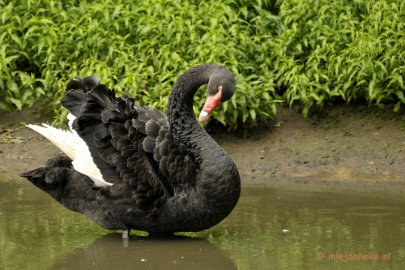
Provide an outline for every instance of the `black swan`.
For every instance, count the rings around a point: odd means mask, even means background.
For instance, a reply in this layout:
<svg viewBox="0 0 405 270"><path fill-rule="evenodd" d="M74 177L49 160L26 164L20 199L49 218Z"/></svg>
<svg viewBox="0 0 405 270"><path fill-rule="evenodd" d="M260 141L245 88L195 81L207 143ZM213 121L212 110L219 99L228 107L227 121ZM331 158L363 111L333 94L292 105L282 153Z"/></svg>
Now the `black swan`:
<svg viewBox="0 0 405 270"><path fill-rule="evenodd" d="M101 84L97 77L92 76L82 79L78 77L67 84L66 93L60 103L70 111L69 118L70 131L58 129L45 124L41 126L27 125L57 145L67 156L59 156L48 160L45 166L20 174L36 186L49 194L68 209L82 213L102 227L113 230L123 230L123 237L128 238L131 229L146 231L152 233L165 233L199 231L209 228L223 220L234 208L240 196L240 177L237 169L230 157L200 126L194 116L193 107L193 96L200 86L208 83L207 99L199 117L200 121L206 120L211 112L223 102L231 98L235 91L235 80L233 74L226 68L212 64L205 64L190 69L180 76L174 85L169 100L167 117L161 112L150 107L137 105L134 100L125 95L116 99L114 91Z"/></svg>

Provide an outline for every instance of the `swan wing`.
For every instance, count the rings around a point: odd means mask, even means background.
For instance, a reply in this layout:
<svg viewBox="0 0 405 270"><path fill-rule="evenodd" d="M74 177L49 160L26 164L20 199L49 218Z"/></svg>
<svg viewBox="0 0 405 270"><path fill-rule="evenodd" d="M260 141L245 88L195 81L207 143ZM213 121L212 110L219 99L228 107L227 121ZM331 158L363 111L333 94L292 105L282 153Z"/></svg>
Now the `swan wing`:
<svg viewBox="0 0 405 270"><path fill-rule="evenodd" d="M42 124L42 126L30 124L26 126L37 132L46 138L56 146L63 152L72 160L72 164L77 171L87 175L92 179L97 186L112 185L104 180L100 172L94 163L86 145L84 141L77 135L75 131L71 130L65 130L53 127L47 124Z"/></svg>
<svg viewBox="0 0 405 270"><path fill-rule="evenodd" d="M133 124L139 132L146 135L142 142L142 150L153 155L153 160L160 174L163 175L166 182L165 184L170 186L174 189L187 186L194 185L196 176L195 175L196 171L193 163L186 149L185 145L177 140L170 131L169 123L167 117L161 112L155 109L144 106L135 105L135 108L138 114L137 118L133 120Z"/></svg>
<svg viewBox="0 0 405 270"><path fill-rule="evenodd" d="M192 164L188 157L183 145L176 143L170 131L167 117L159 111L145 106L136 105L133 99L125 95L119 98L115 98L115 93L94 79L90 80L85 84L79 77L79 82L69 83L67 88L68 92L62 100L62 105L68 109L74 117L72 128L87 146L94 163L101 173L103 180L110 184L104 188L104 195L108 198L112 197L116 203L134 206L138 209L149 211L156 209L165 202L168 197L173 196L178 184L190 179L193 181L193 173Z"/></svg>

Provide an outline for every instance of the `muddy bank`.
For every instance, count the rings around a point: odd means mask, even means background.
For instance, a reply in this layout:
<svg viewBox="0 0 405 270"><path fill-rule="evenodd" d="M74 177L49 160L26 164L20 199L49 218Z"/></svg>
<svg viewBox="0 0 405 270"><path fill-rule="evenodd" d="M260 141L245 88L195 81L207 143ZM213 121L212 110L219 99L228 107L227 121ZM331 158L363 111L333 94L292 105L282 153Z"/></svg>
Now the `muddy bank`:
<svg viewBox="0 0 405 270"><path fill-rule="evenodd" d="M338 185L343 186L350 182L350 187L380 187L392 188L405 187L405 119L403 115L386 110L359 105L336 105L321 113L304 119L297 110L280 108L278 116L274 123L276 127L271 129L254 132L247 138L232 136L228 138L221 135L216 135L218 140L234 159L243 175L251 177L244 177L255 182L271 182L281 184L305 184Z"/></svg>
<svg viewBox="0 0 405 270"><path fill-rule="evenodd" d="M304 119L296 109L280 108L278 116L274 121L273 127L249 132L247 136L236 134L226 134L217 129L210 131L216 140L229 152L239 169L244 182L265 183L288 185L334 185L350 187L378 187L398 189L405 189L405 116L388 110L378 109L360 105L336 105L319 114ZM40 136L22 125L26 123L42 123L48 119L38 118L36 109L0 114L0 174L3 179L17 179L20 172L41 166L48 158L59 153L56 147Z"/></svg>

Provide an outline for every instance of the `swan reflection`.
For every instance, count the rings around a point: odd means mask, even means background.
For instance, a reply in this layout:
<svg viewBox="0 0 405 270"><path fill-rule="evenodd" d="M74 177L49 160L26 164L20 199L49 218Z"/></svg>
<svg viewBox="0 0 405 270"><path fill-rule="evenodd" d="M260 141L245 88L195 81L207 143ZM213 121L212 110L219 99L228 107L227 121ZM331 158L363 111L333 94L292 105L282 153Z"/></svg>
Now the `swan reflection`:
<svg viewBox="0 0 405 270"><path fill-rule="evenodd" d="M205 239L193 238L182 236L164 236L142 237L136 237L123 242L120 234L110 234L101 237L88 247L76 250L71 254L56 263L51 269L140 269L237 269L235 263L221 250L215 245Z"/></svg>

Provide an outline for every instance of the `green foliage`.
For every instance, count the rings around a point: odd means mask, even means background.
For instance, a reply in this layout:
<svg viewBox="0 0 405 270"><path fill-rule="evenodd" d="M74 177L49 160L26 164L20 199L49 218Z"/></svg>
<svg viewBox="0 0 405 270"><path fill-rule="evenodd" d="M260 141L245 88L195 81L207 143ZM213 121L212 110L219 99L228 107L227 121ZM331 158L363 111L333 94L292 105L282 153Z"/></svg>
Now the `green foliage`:
<svg viewBox="0 0 405 270"><path fill-rule="evenodd" d="M20 109L39 101L55 109L56 121L61 123L66 113L58 105L65 85L74 76L98 75L109 87L113 88L120 94L126 91L140 103L165 111L171 86L179 75L190 67L209 62L225 65L236 74L238 93L212 116L218 121L233 128L240 126L250 127L276 114L276 103L301 104L305 115L311 108L321 108L326 101L343 100L348 102L356 98L367 99L372 105L384 102L395 102L395 111L405 102L403 78L404 74L405 42L404 36L405 2L398 0L351 1L299 0L274 1L264 0L249 1L245 0L199 1L158 0L144 1L112 0L94 1L14 0L8 1L0 0L0 110ZM202 104L204 94L202 90L195 105L196 114Z"/></svg>
<svg viewBox="0 0 405 270"><path fill-rule="evenodd" d="M358 98L365 99L371 104L377 104L388 101L397 103L394 109L399 109L399 105L405 101L403 94L404 88L403 80L405 65L405 1L354 1L350 0L338 1L328 1L324 0L306 1L291 0L282 2L279 15L281 22L280 32L268 47L272 50L272 63L274 67L278 87L285 90L284 95L285 100L291 105L295 102L301 102L305 115L312 106L322 107L325 101L331 100L342 99L348 102Z"/></svg>
<svg viewBox="0 0 405 270"><path fill-rule="evenodd" d="M76 75L84 76L95 74L120 94L126 92L135 97L138 103L145 104L165 111L171 86L177 77L188 68L198 64L209 62L222 64L232 69L238 79L238 94L231 103L216 112L215 118L222 123L235 127L241 124L254 124L258 118L272 116L275 112L274 100L276 95L271 76L264 74L253 75L255 64L254 54L260 45L251 43L251 27L237 15L240 13L225 2L188 2L157 0L138 2L124 0L84 1L34 1L13 1L1 2L1 50L3 58L0 74L0 89L4 90L0 105L3 110L9 109L11 104L19 109L40 99L45 100L55 107L58 122L62 121L66 112L62 112L58 103L63 93L63 88L67 81ZM203 102L202 97L196 106L200 106ZM205 94L201 90L200 97Z"/></svg>

